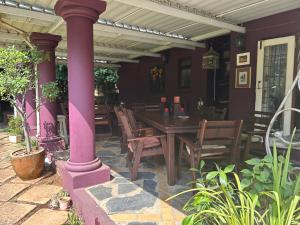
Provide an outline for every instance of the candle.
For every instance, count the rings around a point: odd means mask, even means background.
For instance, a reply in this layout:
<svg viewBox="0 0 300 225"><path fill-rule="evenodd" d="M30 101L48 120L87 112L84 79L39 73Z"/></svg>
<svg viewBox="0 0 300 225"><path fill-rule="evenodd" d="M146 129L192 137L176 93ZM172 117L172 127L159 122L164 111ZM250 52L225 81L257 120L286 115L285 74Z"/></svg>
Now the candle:
<svg viewBox="0 0 300 225"><path fill-rule="evenodd" d="M166 103L166 99L167 101L166 97L161 97L161 103Z"/></svg>
<svg viewBox="0 0 300 225"><path fill-rule="evenodd" d="M180 96L174 96L174 103L180 103Z"/></svg>
<svg viewBox="0 0 300 225"><path fill-rule="evenodd" d="M182 106L180 109L180 112L184 112L184 108Z"/></svg>
<svg viewBox="0 0 300 225"><path fill-rule="evenodd" d="M166 108L165 107L164 112L169 112L169 110L170 109Z"/></svg>

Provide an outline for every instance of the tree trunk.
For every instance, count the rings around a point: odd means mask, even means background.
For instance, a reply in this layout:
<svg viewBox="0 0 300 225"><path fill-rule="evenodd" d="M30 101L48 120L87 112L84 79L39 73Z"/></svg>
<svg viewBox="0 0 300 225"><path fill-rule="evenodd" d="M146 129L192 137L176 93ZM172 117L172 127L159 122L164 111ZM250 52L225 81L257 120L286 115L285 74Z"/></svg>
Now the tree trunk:
<svg viewBox="0 0 300 225"><path fill-rule="evenodd" d="M29 135L28 126L26 120L27 119L22 118L23 125L24 135L25 142L26 146L26 151L28 154L32 151L31 140Z"/></svg>

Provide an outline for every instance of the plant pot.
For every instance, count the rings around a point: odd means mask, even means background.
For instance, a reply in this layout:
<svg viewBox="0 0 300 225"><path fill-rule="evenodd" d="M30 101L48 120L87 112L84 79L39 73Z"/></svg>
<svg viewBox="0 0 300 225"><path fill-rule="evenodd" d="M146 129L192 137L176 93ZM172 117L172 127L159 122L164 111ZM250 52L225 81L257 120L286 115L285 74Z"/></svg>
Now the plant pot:
<svg viewBox="0 0 300 225"><path fill-rule="evenodd" d="M17 143L21 142L22 138L22 135L9 135L9 142L13 143Z"/></svg>
<svg viewBox="0 0 300 225"><path fill-rule="evenodd" d="M60 210L68 210L68 209L70 206L71 198L69 197L63 197L58 200L59 202L59 206Z"/></svg>
<svg viewBox="0 0 300 225"><path fill-rule="evenodd" d="M38 150L32 150L34 151L29 154L25 154L26 150L24 149L15 151L10 154L11 159L11 163L15 172L17 176L23 180L30 180L38 178L41 174L44 168L45 155L45 151L42 147Z"/></svg>

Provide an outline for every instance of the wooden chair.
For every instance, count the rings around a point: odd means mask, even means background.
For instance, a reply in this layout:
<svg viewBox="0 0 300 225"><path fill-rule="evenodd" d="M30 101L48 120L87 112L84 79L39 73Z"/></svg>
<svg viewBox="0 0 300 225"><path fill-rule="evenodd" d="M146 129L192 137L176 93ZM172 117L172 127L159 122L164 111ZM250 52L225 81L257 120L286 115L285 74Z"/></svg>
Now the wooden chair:
<svg viewBox="0 0 300 225"><path fill-rule="evenodd" d="M96 105L95 108L95 125L98 126L107 126L109 129L109 133L111 137L112 134L112 120L110 114L110 110L108 106L106 105Z"/></svg>
<svg viewBox="0 0 300 225"><path fill-rule="evenodd" d="M147 104L149 105L145 105L145 111L148 112L159 112L160 110L160 105L158 104Z"/></svg>
<svg viewBox="0 0 300 225"><path fill-rule="evenodd" d="M240 133L243 121L239 120L234 121L210 121L204 120L199 123L199 128L196 139L192 139L190 135L176 135L180 141L179 157L178 170L178 174L180 177L180 173L182 160L184 157L190 164L191 168L196 168L200 160L207 159L227 159L231 163L236 163L239 158L239 153ZM196 174L193 170L192 175L193 180L196 180Z"/></svg>
<svg viewBox="0 0 300 225"><path fill-rule="evenodd" d="M116 115L118 123L118 126L120 130L121 135L120 137L120 141L121 153L127 153L128 149L127 144L127 139L125 131L123 126L122 123L121 119L120 114L123 113L120 107L121 106L114 106L114 111Z"/></svg>
<svg viewBox="0 0 300 225"><path fill-rule="evenodd" d="M131 107L133 111L145 111L145 103L133 103Z"/></svg>
<svg viewBox="0 0 300 225"><path fill-rule="evenodd" d="M151 136L155 134L155 132L154 128L150 127L143 127L143 124L139 122L136 121L133 111L129 109L124 108L123 113L127 116L129 123L131 126L131 127L137 136Z"/></svg>
<svg viewBox="0 0 300 225"><path fill-rule="evenodd" d="M270 122L272 118L272 113L259 111L254 111L245 125L244 132L243 130L242 136L242 140L245 144L243 159L244 161L248 159L250 152L252 152L256 154L263 155L266 153L265 146L265 136Z"/></svg>
<svg viewBox="0 0 300 225"><path fill-rule="evenodd" d="M137 179L138 169L142 158L147 157L160 155L164 155L166 157L167 150L166 137L165 135L140 137L136 136L129 123L128 119L124 113L120 113L120 117L127 137L128 147L127 163L128 163L132 181Z"/></svg>

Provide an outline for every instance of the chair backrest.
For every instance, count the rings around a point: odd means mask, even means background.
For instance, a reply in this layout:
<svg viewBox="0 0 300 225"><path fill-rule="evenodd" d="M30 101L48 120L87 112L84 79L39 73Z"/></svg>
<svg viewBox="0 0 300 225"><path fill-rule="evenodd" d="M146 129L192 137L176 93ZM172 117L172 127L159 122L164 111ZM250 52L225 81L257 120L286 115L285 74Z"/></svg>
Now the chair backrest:
<svg viewBox="0 0 300 225"><path fill-rule="evenodd" d="M95 105L95 114L98 115L108 115L110 111L109 108L109 106L105 105Z"/></svg>
<svg viewBox="0 0 300 225"><path fill-rule="evenodd" d="M127 138L131 139L129 138L135 138L135 136L132 128L127 117L123 112L120 111L118 112L121 120L122 125L124 129L124 131L127 137Z"/></svg>
<svg viewBox="0 0 300 225"><path fill-rule="evenodd" d="M269 112L255 111L250 115L250 117L247 124L247 130L250 131L259 131L266 132L268 128L270 122L272 118L272 113Z"/></svg>
<svg viewBox="0 0 300 225"><path fill-rule="evenodd" d="M147 104L145 107L145 111L150 112L157 111L155 112L160 111L160 105L158 104Z"/></svg>
<svg viewBox="0 0 300 225"><path fill-rule="evenodd" d="M203 136L203 140L198 142L202 143L202 146L209 145L226 146L226 148L222 148L218 149L216 146L216 152L220 153L221 152L226 155L231 157L230 158L231 163L232 162L236 162L236 161L240 156L240 152L238 152L240 140L241 126L242 128L243 121L241 120L233 120L229 121L207 121L205 126L205 130Z"/></svg>
<svg viewBox="0 0 300 225"><path fill-rule="evenodd" d="M120 106L114 106L114 111L118 122L118 126L121 126L122 124L121 119L119 113L121 111Z"/></svg>
<svg viewBox="0 0 300 225"><path fill-rule="evenodd" d="M133 111L145 111L145 103L132 103L132 106L131 107Z"/></svg>
<svg viewBox="0 0 300 225"><path fill-rule="evenodd" d="M137 125L137 124L133 111L129 109L124 108L123 113L124 111L125 116L127 116L128 121L132 129L135 130L138 128Z"/></svg>

